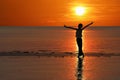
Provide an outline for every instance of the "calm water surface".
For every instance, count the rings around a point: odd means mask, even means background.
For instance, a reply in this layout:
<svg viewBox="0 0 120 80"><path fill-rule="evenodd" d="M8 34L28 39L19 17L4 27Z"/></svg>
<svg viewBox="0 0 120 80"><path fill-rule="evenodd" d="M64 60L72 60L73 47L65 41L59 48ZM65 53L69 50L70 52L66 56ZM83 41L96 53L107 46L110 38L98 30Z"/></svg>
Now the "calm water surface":
<svg viewBox="0 0 120 80"><path fill-rule="evenodd" d="M119 77L120 71L120 65L119 60L120 62L120 57L118 56L110 56L112 57L107 56L103 56L99 57L95 56L87 56L86 55L84 59L77 59L77 57L62 57L64 58L56 57L48 57L20 56L12 56L10 57L6 56L1 56L0 59L0 79L3 80L120 80L120 75ZM62 27L0 27L0 51L12 51L16 50L23 51L29 51L46 50L55 51L55 52L59 51L76 52L77 48L75 40L75 31L69 30ZM120 31L120 27L90 27L83 32L83 49L84 53L94 52L99 53L101 52L105 54L114 53L120 53L120 34L119 36Z"/></svg>
<svg viewBox="0 0 120 80"><path fill-rule="evenodd" d="M77 50L75 35L75 31L63 28L64 27L0 27L0 37L1 37L0 41L0 45L3 45L1 46L0 47L0 51L6 51L23 50L30 50L30 51L44 50L61 51L76 52ZM85 53L88 52L103 52L107 53L111 52L118 53L120 52L120 34L119 36L120 31L120 27L88 27L83 33L83 49Z"/></svg>
<svg viewBox="0 0 120 80"><path fill-rule="evenodd" d="M57 57L39 57L41 58L35 57L0 57L0 76L1 80L119 80L120 78L119 73L120 75L120 68L119 70L120 65L119 63L120 57L113 57L109 58L105 57L85 57L84 60L79 59L79 60L75 57L55 58Z"/></svg>

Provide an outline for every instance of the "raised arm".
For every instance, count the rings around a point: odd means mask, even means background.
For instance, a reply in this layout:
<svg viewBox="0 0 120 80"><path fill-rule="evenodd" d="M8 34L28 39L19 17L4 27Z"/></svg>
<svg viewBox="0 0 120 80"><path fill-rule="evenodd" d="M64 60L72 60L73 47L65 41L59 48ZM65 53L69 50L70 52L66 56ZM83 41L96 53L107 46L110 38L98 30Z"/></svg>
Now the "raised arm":
<svg viewBox="0 0 120 80"><path fill-rule="evenodd" d="M69 27L65 25L64 26L65 28L74 29L72 30L77 30L77 28Z"/></svg>
<svg viewBox="0 0 120 80"><path fill-rule="evenodd" d="M88 24L81 29L83 30L89 26L93 24L93 22L92 22Z"/></svg>

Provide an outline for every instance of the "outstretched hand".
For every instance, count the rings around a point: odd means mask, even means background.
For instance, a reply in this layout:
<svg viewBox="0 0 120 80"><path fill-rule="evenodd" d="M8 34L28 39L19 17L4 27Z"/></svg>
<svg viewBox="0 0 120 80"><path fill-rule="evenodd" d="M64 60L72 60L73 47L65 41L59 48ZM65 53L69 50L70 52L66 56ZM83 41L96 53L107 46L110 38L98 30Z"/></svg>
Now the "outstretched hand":
<svg viewBox="0 0 120 80"><path fill-rule="evenodd" d="M86 26L92 25L94 22L92 22L87 25Z"/></svg>
<svg viewBox="0 0 120 80"><path fill-rule="evenodd" d="M67 27L65 24L64 27Z"/></svg>
<svg viewBox="0 0 120 80"><path fill-rule="evenodd" d="M92 25L94 22L91 22Z"/></svg>
<svg viewBox="0 0 120 80"><path fill-rule="evenodd" d="M73 30L77 30L77 28L72 27L64 25L65 28L68 28Z"/></svg>
<svg viewBox="0 0 120 80"><path fill-rule="evenodd" d="M83 30L95 22L92 22L88 24L81 29Z"/></svg>

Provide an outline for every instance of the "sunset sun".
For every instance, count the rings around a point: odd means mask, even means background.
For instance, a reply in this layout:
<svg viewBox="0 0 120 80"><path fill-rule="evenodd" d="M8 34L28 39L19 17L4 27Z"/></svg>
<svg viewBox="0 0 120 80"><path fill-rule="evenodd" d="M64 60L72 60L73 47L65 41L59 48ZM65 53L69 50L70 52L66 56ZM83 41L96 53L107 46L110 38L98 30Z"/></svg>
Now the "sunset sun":
<svg viewBox="0 0 120 80"><path fill-rule="evenodd" d="M85 7L75 7L75 11L76 15L81 16L85 14Z"/></svg>

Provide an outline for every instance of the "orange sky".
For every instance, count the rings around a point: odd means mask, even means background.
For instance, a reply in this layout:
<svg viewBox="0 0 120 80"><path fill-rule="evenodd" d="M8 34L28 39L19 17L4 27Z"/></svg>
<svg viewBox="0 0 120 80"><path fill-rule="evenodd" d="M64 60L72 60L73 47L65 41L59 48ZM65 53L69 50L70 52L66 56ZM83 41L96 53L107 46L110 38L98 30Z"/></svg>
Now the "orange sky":
<svg viewBox="0 0 120 80"><path fill-rule="evenodd" d="M93 1L87 0L66 0L1 0L0 3L0 26L49 26L47 25L52 26L60 26L65 24L70 25L75 25L79 23L79 22L86 23L90 22L91 21L95 21L94 26L120 26L120 0L102 0L104 1L98 0L91 0ZM82 15L84 16L79 16L75 15L75 13L72 9L73 7L77 7L75 6L82 6L86 7L86 14Z"/></svg>

